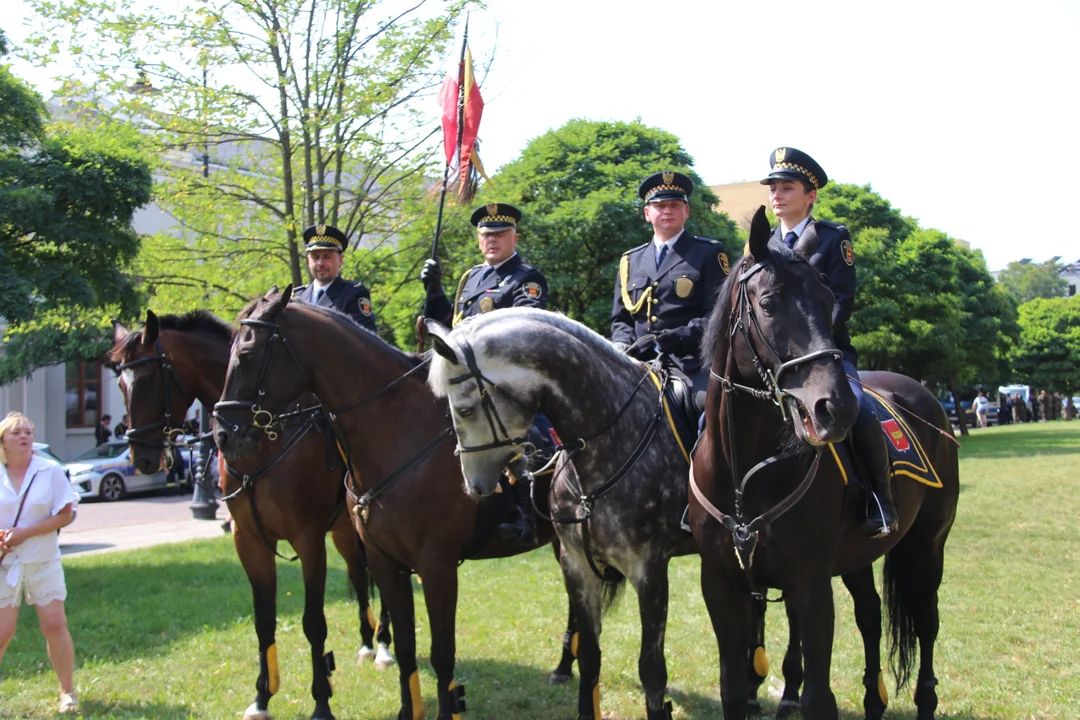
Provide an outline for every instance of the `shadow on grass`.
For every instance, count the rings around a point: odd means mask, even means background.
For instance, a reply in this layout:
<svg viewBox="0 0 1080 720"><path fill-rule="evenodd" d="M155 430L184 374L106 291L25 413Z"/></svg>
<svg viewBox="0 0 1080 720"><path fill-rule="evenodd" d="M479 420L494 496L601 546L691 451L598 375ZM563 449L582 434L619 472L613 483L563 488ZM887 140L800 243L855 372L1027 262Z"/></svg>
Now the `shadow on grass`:
<svg viewBox="0 0 1080 720"><path fill-rule="evenodd" d="M80 699L81 717L91 718L103 720L141 720L145 718L155 718L155 720L190 720L193 716L191 708L180 705L174 705L152 702L137 702L103 703Z"/></svg>

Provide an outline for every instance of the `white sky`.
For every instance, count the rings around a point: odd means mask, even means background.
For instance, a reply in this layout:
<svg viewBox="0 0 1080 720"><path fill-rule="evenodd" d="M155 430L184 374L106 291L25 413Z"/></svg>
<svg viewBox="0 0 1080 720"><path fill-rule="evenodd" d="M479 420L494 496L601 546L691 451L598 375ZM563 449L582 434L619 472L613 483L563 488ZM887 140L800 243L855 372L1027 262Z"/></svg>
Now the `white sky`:
<svg viewBox="0 0 1080 720"><path fill-rule="evenodd" d="M1072 215L1078 203L1062 170L1072 171L1072 136L1080 123L1079 0L884 2L711 0L707 1L490 0L488 9L472 13L469 42L477 62L495 52L491 73L481 79L486 108L480 131L483 158L489 171L517 157L529 140L574 118L641 121L673 132L696 160L696 169L709 185L757 179L766 174L769 151L782 144L812 153L833 180L871 185L903 212L982 249L992 270L1020 257L1080 259ZM25 35L18 8L0 24L16 43ZM43 79L18 66L15 71L33 82Z"/></svg>

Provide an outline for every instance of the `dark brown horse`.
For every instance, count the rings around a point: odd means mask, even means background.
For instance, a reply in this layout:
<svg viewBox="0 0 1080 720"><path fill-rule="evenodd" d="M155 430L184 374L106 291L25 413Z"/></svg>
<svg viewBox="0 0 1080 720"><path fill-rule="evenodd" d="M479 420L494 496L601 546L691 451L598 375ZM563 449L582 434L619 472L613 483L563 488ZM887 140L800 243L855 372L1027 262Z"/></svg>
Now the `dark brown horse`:
<svg viewBox="0 0 1080 720"><path fill-rule="evenodd" d="M291 287L280 293L274 289L242 311L224 392L215 414L215 435L222 452L231 462L251 456L264 444L265 426L274 427L282 413L287 413L290 399L308 391L321 398L350 462L351 514L367 548L369 564L384 597L390 603L400 674L400 720L424 718L416 656L412 571L421 577L432 637L431 662L437 676L438 720L450 720L463 710L463 691L455 684L455 620L458 590L457 567L461 560L505 557L522 551L505 543L492 531L500 519L490 513L491 503L478 504L468 496L454 451L455 443L446 400L436 399L427 386L427 364L423 356L401 352L362 329L341 313L315 306L289 303ZM537 528L541 543L551 542L554 532L548 522Z"/></svg>
<svg viewBox="0 0 1080 720"><path fill-rule="evenodd" d="M229 469L248 478L247 484L229 472L223 473L222 486L234 524L234 545L252 588L255 624L259 647L259 672L256 697L244 718L269 718L268 702L279 686L275 639L276 617L276 549L279 541L288 541L300 559L305 586L304 632L310 643L313 674L312 694L317 704L312 718L333 718L328 701L332 695L325 651L327 628L323 611L326 571L325 535L328 531L346 563L349 580L359 599L362 644L359 659L375 658L381 668L394 663L389 653L389 615L384 608L378 632L378 651L373 649L376 627L368 605L369 583L364 551L344 509L343 462L329 463L326 431L314 424L295 424L255 457L236 461ZM206 311L159 318L149 310L143 331L130 332L118 325L115 329L115 344L109 359L118 364L132 428L128 433L133 461L141 472L155 472L162 465L166 438L181 425L190 406L197 399L207 408L220 399L234 330Z"/></svg>
<svg viewBox="0 0 1080 720"><path fill-rule="evenodd" d="M957 452L944 411L931 393L910 378L890 373L864 373L865 385L905 412L905 420L941 481L935 489L899 473L894 482L901 517L899 533L871 541L861 531L865 498L860 483L847 483L827 445L844 440L858 409L831 336L832 297L805 258L814 249L797 243L794 252L769 240L770 233L763 207L754 218L747 255L736 265L721 292L703 344L712 372L706 411L706 429L695 454L691 478L691 525L702 555L702 588L720 648L722 701L726 720L744 720L747 709L747 675L743 668L751 642L749 621L753 594L770 587L782 589L799 632L805 665L805 681L800 703L806 720L835 720L839 715L830 684L833 621L831 576L863 570L885 554L884 585L892 645L890 654L900 688L909 680L917 640L921 660L914 693L919 720L933 719L937 701L932 653L938 630L938 590L942 576L944 544L955 516L959 482Z"/></svg>

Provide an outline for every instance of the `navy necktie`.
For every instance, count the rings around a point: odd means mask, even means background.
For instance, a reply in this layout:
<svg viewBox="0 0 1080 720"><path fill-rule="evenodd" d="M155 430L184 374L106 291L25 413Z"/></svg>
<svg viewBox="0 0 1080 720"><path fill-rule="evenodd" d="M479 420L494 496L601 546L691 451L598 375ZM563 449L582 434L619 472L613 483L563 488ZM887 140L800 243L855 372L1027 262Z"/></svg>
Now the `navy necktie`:
<svg viewBox="0 0 1080 720"><path fill-rule="evenodd" d="M798 237L793 231L789 231L789 232L785 234L783 240L787 247L792 248L797 241Z"/></svg>
<svg viewBox="0 0 1080 720"><path fill-rule="evenodd" d="M320 302L322 297L325 293L325 288L320 288L316 290L314 301L316 305Z"/></svg>
<svg viewBox="0 0 1080 720"><path fill-rule="evenodd" d="M656 255L656 268L659 269L665 260L668 249L668 246L665 242L661 247L659 251Z"/></svg>
<svg viewBox="0 0 1080 720"><path fill-rule="evenodd" d="M481 281L486 281L494 271L496 267L490 266L486 266L482 272L481 277Z"/></svg>

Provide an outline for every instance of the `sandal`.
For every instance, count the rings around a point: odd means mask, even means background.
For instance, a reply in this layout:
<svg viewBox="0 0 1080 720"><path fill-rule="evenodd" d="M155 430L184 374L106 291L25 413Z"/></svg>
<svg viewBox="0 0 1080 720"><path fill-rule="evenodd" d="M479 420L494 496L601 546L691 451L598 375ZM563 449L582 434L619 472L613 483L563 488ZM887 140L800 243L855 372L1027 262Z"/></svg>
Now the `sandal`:
<svg viewBox="0 0 1080 720"><path fill-rule="evenodd" d="M76 714L79 710L77 697L75 693L61 693L60 697L59 710L59 714Z"/></svg>

